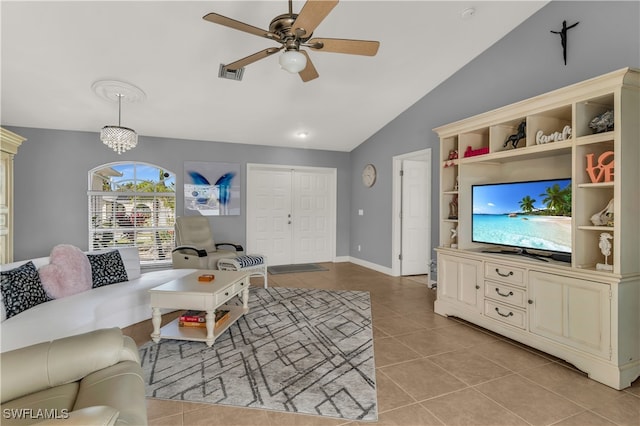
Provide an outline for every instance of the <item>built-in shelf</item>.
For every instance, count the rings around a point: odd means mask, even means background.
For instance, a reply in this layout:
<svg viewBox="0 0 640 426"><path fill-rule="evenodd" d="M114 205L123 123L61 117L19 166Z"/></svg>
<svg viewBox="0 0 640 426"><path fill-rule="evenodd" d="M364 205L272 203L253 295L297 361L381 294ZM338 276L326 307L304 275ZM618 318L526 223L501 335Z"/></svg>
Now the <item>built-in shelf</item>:
<svg viewBox="0 0 640 426"><path fill-rule="evenodd" d="M583 225L581 226L577 226L577 229L581 230L590 231L602 231L609 232L613 233L615 228L607 226L601 226Z"/></svg>
<svg viewBox="0 0 640 426"><path fill-rule="evenodd" d="M640 376L640 316L640 245L638 216L640 171L640 119L640 71L627 68L434 129L440 138L441 146L439 239L436 314L456 316L566 360L599 381L617 389L625 388ZM545 261L507 253L484 253L492 246L475 243L472 234L472 186L485 184L571 178L571 256L558 255ZM593 226L591 219L612 202L615 226ZM594 123L613 115L613 129L594 133ZM452 211L457 211L458 220L449 219ZM530 194L540 202L546 195ZM521 133L522 123L526 123L526 136ZM459 159L447 160L457 151ZM464 158L464 152L475 154Z"/></svg>

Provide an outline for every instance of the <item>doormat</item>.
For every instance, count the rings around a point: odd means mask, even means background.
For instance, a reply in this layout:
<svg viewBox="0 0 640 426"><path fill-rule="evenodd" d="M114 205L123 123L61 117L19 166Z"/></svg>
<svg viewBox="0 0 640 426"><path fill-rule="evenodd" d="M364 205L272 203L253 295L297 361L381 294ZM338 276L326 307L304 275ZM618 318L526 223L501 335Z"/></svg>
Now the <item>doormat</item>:
<svg viewBox="0 0 640 426"><path fill-rule="evenodd" d="M269 266L267 269L269 273L274 275L281 274L294 273L307 272L326 271L329 269L317 264L293 264L291 265L287 265Z"/></svg>
<svg viewBox="0 0 640 426"><path fill-rule="evenodd" d="M278 411L325 416L356 421L377 421L377 400L371 319L370 297L368 292L360 291L305 289L273 287L251 290L248 313L231 326L208 348L205 343L163 339L158 343L148 342L140 348L147 397L265 409Z"/></svg>

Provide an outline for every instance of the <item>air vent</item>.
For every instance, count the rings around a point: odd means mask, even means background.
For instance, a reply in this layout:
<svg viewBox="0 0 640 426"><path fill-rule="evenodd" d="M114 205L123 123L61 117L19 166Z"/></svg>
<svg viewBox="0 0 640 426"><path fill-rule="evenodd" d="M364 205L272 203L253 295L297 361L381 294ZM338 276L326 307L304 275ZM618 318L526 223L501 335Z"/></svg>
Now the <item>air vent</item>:
<svg viewBox="0 0 640 426"><path fill-rule="evenodd" d="M232 80L241 81L244 71L244 67L236 70L232 70L226 69L224 64L220 64L219 72L218 76L220 77L218 78L223 78Z"/></svg>

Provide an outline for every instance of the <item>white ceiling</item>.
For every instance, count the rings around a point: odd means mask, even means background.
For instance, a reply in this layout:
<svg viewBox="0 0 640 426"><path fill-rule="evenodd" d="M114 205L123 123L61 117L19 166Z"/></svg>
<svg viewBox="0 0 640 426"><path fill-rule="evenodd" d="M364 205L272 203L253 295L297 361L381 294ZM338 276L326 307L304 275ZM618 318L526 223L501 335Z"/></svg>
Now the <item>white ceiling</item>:
<svg viewBox="0 0 640 426"><path fill-rule="evenodd" d="M98 132L102 126L117 124L117 105L97 96L90 87L96 80L119 80L136 85L146 93L145 101L122 105L122 125L134 128L140 135L199 140L345 151L349 152L547 3L547 1L374 1L342 0L314 32L315 37L364 39L381 41L377 57L365 57L313 51L308 52L321 77L305 84L298 76L279 69L277 54L247 66L241 82L217 78L219 64L232 62L278 43L202 20L203 16L212 11L266 30L272 18L288 11L287 1L42 1L2 1L1 6L1 119L2 125ZM461 12L468 7L476 8L472 19L462 19ZM299 12L304 2L294 1L294 12ZM296 133L309 132L305 141L298 138Z"/></svg>

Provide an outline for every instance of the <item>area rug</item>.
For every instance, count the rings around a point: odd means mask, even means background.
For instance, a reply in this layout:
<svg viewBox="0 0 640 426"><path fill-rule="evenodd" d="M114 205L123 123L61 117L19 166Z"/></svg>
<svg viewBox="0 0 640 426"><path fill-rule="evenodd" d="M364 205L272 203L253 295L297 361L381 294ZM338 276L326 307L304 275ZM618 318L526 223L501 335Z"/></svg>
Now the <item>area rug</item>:
<svg viewBox="0 0 640 426"><path fill-rule="evenodd" d="M267 268L269 273L274 275L279 274L298 273L303 272L307 272L326 271L329 269L317 264L292 264L290 265L283 265L271 266Z"/></svg>
<svg viewBox="0 0 640 426"><path fill-rule="evenodd" d="M209 403L325 416L350 420L377 421L377 401L369 293L360 291L337 291L273 287L251 289L250 310L217 339L211 349L203 343L172 340L162 340L157 344L150 342L139 348L146 382L146 396L154 398Z"/></svg>

